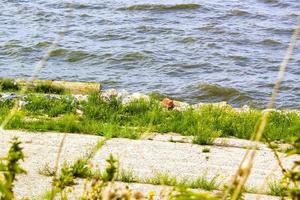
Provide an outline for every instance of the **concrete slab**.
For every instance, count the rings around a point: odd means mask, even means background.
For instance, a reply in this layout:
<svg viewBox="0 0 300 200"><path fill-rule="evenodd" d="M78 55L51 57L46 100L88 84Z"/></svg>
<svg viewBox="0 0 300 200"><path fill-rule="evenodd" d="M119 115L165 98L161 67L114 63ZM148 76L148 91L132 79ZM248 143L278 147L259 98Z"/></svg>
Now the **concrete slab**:
<svg viewBox="0 0 300 200"><path fill-rule="evenodd" d="M5 156L10 146L9 142L15 135L22 141L22 145L26 157L24 163L23 161L22 166L27 172L27 174L18 176L18 179L15 184L15 191L17 198L32 197L39 196L51 188L51 177L47 177L38 173L40 169L47 164L51 167L54 167L56 160L59 146L64 134L58 133L31 133L16 131L0 131L0 157ZM72 163L79 158L86 155L97 143L103 137L75 134L68 134L65 141L61 154L59 165L60 165L64 162Z"/></svg>

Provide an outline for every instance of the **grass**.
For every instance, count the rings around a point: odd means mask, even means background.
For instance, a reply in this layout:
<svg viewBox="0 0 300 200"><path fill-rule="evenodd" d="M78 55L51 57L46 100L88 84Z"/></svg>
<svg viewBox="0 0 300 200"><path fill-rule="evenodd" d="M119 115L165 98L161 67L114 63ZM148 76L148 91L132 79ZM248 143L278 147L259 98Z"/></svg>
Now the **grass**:
<svg viewBox="0 0 300 200"><path fill-rule="evenodd" d="M270 195L283 197L287 196L287 189L284 187L283 186L281 182L279 181L274 180L268 183L269 190L269 193L268 194Z"/></svg>
<svg viewBox="0 0 300 200"><path fill-rule="evenodd" d="M210 148L206 147L202 149L202 152L205 153L209 153L210 152Z"/></svg>
<svg viewBox="0 0 300 200"><path fill-rule="evenodd" d="M65 89L62 87L57 86L45 83L41 84L39 84L35 86L32 90L37 93L54 94L59 94L61 95L66 93Z"/></svg>
<svg viewBox="0 0 300 200"><path fill-rule="evenodd" d="M200 176L194 180L191 180L187 178L179 179L178 178L167 173L157 173L154 177L146 178L141 180L137 180L137 182L149 184L158 185L176 186L197 189L203 189L209 191L220 189L220 184L218 181L218 176L215 176L210 179L211 178L208 178L206 174Z"/></svg>
<svg viewBox="0 0 300 200"><path fill-rule="evenodd" d="M27 103L17 114L7 126L8 129L23 129L33 131L51 131L94 134L104 136L109 138L118 137L122 137L134 139L138 138L145 132L157 132L161 133L174 132L187 136L193 136L193 142L197 144L211 144L216 137L235 137L245 139L249 139L254 131L258 120L263 113L258 110L252 110L249 112L238 112L229 107L220 108L209 105L203 106L197 110L191 109L181 112L173 110L168 110L160 106L159 101L152 97L149 102L143 100L135 101L125 105L116 99L105 101L96 94L91 94L87 101L78 102L72 96L64 95L59 97L31 94L26 97ZM295 130L291 128L300 123L300 116L295 113L288 113L272 112L264 134L270 141L281 140L287 142L293 137L300 133L299 130ZM6 115L7 111L12 103L6 102L6 106L0 107L0 120ZM77 108L83 112L82 116L76 113Z"/></svg>
<svg viewBox="0 0 300 200"><path fill-rule="evenodd" d="M21 87L20 86L20 85L16 83L13 79L0 79L0 91L4 92L19 91Z"/></svg>
<svg viewBox="0 0 300 200"><path fill-rule="evenodd" d="M117 180L120 181L125 182L127 183L138 182L138 179L134 174L132 170L127 170L121 169L119 173L118 174Z"/></svg>
<svg viewBox="0 0 300 200"><path fill-rule="evenodd" d="M55 98L50 96L46 96L36 95L31 94L26 97L25 100L27 102L24 107L25 111L35 115L47 115L50 117L57 117L58 115L71 113L75 113L77 107L76 102L74 98L70 96L61 97L59 98Z"/></svg>
<svg viewBox="0 0 300 200"><path fill-rule="evenodd" d="M40 175L49 176L53 176L55 175L55 171L54 168L50 167L48 163L46 163L43 167L38 170L38 171Z"/></svg>

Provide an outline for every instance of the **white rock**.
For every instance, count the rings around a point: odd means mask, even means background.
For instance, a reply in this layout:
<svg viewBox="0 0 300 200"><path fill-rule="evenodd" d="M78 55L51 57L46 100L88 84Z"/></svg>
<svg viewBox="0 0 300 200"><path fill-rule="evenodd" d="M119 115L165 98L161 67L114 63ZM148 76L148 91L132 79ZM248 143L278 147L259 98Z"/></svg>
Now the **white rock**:
<svg viewBox="0 0 300 200"><path fill-rule="evenodd" d="M265 109L261 111L263 112L261 113L270 112L281 112L279 110L273 109Z"/></svg>
<svg viewBox="0 0 300 200"><path fill-rule="evenodd" d="M73 93L73 97L78 101L88 101L88 95L74 94Z"/></svg>
<svg viewBox="0 0 300 200"><path fill-rule="evenodd" d="M107 101L111 100L112 97L117 97L118 94L116 89L110 89L103 91L101 94L102 100L103 98L106 102Z"/></svg>
<svg viewBox="0 0 300 200"><path fill-rule="evenodd" d="M198 103L191 106L191 107L196 110L200 109L203 105L206 105L203 103Z"/></svg>
<svg viewBox="0 0 300 200"><path fill-rule="evenodd" d="M128 98L129 94L126 90L122 90L121 92L117 93L117 100L123 102L124 100Z"/></svg>
<svg viewBox="0 0 300 200"><path fill-rule="evenodd" d="M82 116L83 115L83 111L79 109L76 109L76 114L79 114L77 115Z"/></svg>
<svg viewBox="0 0 300 200"><path fill-rule="evenodd" d="M150 97L141 93L134 93L130 95L129 95L122 99L122 104L126 104L125 105L130 103L134 101L140 100L144 100L144 101L148 102L150 101Z"/></svg>
<svg viewBox="0 0 300 200"><path fill-rule="evenodd" d="M179 112L184 111L190 108L191 107L188 103L184 102L177 101L173 101L174 105L174 110L181 111Z"/></svg>

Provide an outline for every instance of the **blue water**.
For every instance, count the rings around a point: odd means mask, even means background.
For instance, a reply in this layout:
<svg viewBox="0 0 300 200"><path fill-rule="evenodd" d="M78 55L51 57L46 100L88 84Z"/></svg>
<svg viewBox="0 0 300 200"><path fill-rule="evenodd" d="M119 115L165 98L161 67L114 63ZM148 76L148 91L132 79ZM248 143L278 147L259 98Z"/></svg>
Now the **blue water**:
<svg viewBox="0 0 300 200"><path fill-rule="evenodd" d="M44 0L37 1L31 0L1 0L0 8L0 77L27 78L35 66L59 32L66 29L65 37L59 42L59 47L52 55L39 77L45 79L85 81L96 81L102 83L104 88L125 89L129 91L147 93L156 91L166 95L193 103L200 102L213 102L225 100L237 107L247 104L264 108L269 99L276 77L278 68L286 51L293 29L297 23L297 15L300 11L300 0L251 0L247 1L229 0L159 0L103 0L99 1L77 0L72 1ZM300 41L289 64L284 83L277 101L277 107L294 108L300 108ZM191 4L200 5L190 9L176 8L178 4L184 5ZM139 5L141 9L134 9L133 5Z"/></svg>

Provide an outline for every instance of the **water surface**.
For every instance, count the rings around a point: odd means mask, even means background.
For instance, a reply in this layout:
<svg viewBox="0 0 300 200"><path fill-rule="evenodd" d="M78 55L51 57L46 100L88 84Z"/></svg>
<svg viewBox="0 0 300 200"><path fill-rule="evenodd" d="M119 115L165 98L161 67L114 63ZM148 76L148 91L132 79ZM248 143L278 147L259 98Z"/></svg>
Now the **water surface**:
<svg viewBox="0 0 300 200"><path fill-rule="evenodd" d="M300 10L299 0L251 0L247 1L227 0L159 0L103 0L99 1L77 0L72 1L44 0L35 1L29 0L3 0L0 6L0 77L11 77L24 78L30 75L35 65L54 39L57 33L67 28L65 35L58 48L53 52L46 66L41 72L40 77L46 79L85 81L96 81L102 83L104 88L125 89L129 91L147 93L155 91L193 103L202 102L213 102L225 100L236 106L248 104L260 107L264 107L270 96L272 86L275 81L278 68L284 55L294 27L297 22L297 14ZM290 63L281 92L278 99L277 107L300 108L300 49L298 46Z"/></svg>

